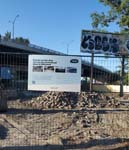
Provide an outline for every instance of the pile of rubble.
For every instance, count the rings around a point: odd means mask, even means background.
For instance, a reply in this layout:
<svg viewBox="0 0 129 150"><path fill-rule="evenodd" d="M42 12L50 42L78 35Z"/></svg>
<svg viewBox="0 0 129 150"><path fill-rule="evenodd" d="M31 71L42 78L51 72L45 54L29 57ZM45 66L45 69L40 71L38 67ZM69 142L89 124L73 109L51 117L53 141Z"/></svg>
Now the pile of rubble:
<svg viewBox="0 0 129 150"><path fill-rule="evenodd" d="M32 98L32 100L28 102L27 102L29 106L32 106L33 108L46 109L53 108L57 108L62 109L62 108L66 109L70 109L75 108L78 98L78 94L77 93L73 93L59 92L47 92L43 94L42 95L35 98Z"/></svg>
<svg viewBox="0 0 129 150"><path fill-rule="evenodd" d="M82 111L84 112L75 113L77 112L72 113L72 124L73 124L80 127L80 128L84 128L91 127L93 123L94 124L97 123L99 119L98 115L96 113L92 112Z"/></svg>
<svg viewBox="0 0 129 150"><path fill-rule="evenodd" d="M28 101L26 101L23 103L34 108L43 109L71 109L78 108L76 109L91 108L118 108L122 106L122 105L119 100L119 98L111 96L107 96L103 94L95 93L90 94L92 93L81 92L80 94L78 93L59 92L47 92L41 95L42 96L35 97Z"/></svg>
<svg viewBox="0 0 129 150"><path fill-rule="evenodd" d="M120 106L120 102L118 97L115 97L110 95L110 96L103 94L97 93L89 94L85 92L82 92L80 95L80 99L79 99L77 104L77 108L103 108L107 107L105 108L109 107L112 108L116 108Z"/></svg>

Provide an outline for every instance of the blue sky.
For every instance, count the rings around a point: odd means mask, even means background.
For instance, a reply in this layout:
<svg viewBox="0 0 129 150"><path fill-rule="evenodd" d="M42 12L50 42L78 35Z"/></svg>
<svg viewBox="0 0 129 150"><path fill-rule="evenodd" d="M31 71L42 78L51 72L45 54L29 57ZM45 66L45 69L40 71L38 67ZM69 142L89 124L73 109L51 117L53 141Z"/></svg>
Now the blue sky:
<svg viewBox="0 0 129 150"><path fill-rule="evenodd" d="M15 26L15 37L19 37L21 36L25 38L29 38L30 42L37 45L55 50L66 53L67 51L67 46L69 43L69 54L80 54L80 42L81 30L83 29L92 30L90 14L93 12L98 11L98 12L108 10L103 5L98 2L98 0L0 0L1 3L0 8L0 32L3 36L4 35L6 31L12 32L12 25L13 24L9 23L9 20L13 21L16 15L19 14L20 16L16 19ZM112 25L108 30L111 32L118 31L117 27Z"/></svg>

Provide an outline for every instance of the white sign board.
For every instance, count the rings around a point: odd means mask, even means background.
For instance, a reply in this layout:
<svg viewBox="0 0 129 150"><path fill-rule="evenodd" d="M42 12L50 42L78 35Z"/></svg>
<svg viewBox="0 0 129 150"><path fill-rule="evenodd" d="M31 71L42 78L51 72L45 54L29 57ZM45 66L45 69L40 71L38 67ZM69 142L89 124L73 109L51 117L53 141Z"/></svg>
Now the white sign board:
<svg viewBox="0 0 129 150"><path fill-rule="evenodd" d="M81 37L81 43L80 48L81 52L88 52L109 54L129 54L129 38L128 34L107 33L99 32L90 31L86 30L82 30Z"/></svg>
<svg viewBox="0 0 129 150"><path fill-rule="evenodd" d="M65 56L47 55L29 55L28 77L28 90L47 91L59 91L76 92L80 92L81 73L81 59L80 57L70 56Z"/></svg>

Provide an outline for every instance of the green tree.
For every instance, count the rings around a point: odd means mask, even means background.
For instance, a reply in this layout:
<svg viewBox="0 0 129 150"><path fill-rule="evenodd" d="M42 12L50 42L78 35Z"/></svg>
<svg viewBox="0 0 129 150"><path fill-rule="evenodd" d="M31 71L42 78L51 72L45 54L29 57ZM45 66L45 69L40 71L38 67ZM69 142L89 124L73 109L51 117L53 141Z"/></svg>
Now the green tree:
<svg viewBox="0 0 129 150"><path fill-rule="evenodd" d="M26 39L22 37L16 37L15 39L15 43L16 42L20 44L28 45L30 43L29 39Z"/></svg>
<svg viewBox="0 0 129 150"><path fill-rule="evenodd" d="M100 30L100 27L102 32L103 27L107 27L110 26L111 23L114 23L119 26L121 33L129 34L129 0L100 0L98 1L104 5L104 6L109 8L107 12L100 12L102 13L95 12L91 14L92 21L92 25L94 29L99 30ZM128 84L128 73L127 66L128 64L126 62L128 62L128 58L127 57L125 63L124 83L127 84Z"/></svg>
<svg viewBox="0 0 129 150"><path fill-rule="evenodd" d="M101 2L105 6L109 7L109 10L106 12L100 12L102 13L95 12L91 14L92 22L92 24L93 28L98 29L101 27L107 27L111 24L110 23L114 22L120 27L121 31L122 32L129 33L129 0L99 0L99 2Z"/></svg>
<svg viewBox="0 0 129 150"><path fill-rule="evenodd" d="M11 38L11 32L8 32L8 30L5 34L4 39L6 40L10 40Z"/></svg>

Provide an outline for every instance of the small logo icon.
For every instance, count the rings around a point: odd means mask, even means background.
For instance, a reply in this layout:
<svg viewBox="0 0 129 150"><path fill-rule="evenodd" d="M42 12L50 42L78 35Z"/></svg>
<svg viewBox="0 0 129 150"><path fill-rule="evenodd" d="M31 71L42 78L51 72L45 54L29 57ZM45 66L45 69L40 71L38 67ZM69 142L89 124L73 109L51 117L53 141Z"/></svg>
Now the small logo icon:
<svg viewBox="0 0 129 150"><path fill-rule="evenodd" d="M78 63L80 61L77 59L71 59L70 62L73 63Z"/></svg>

